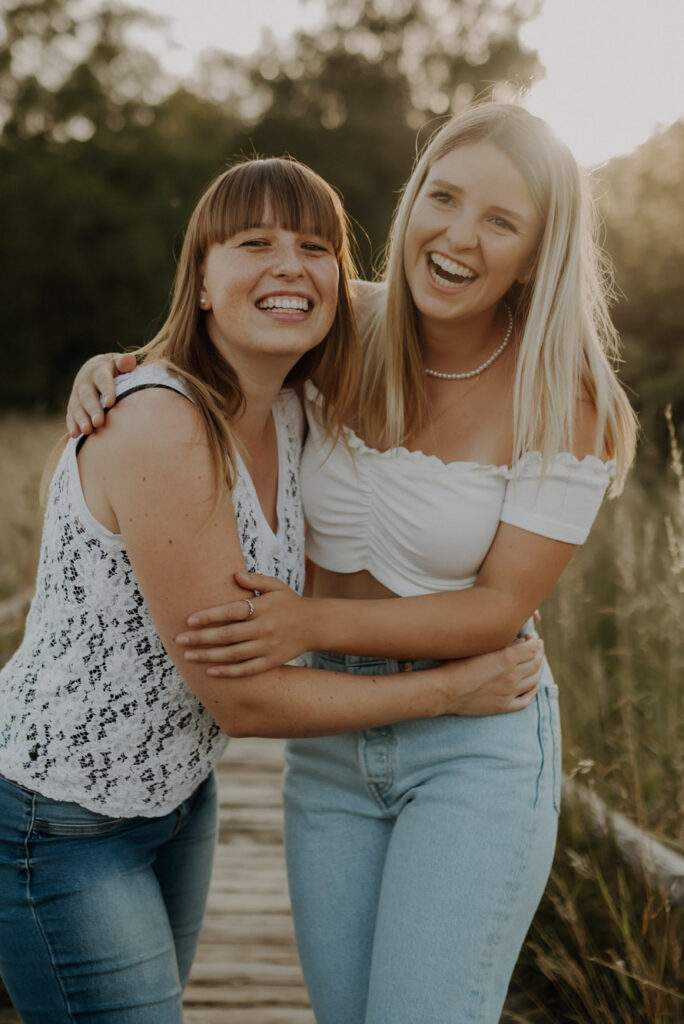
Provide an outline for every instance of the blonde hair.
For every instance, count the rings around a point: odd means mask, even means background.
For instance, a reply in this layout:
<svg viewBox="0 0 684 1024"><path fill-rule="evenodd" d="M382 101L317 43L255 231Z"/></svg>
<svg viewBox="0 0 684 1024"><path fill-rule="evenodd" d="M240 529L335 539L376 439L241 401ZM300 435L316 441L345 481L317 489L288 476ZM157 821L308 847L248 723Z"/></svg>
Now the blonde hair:
<svg viewBox="0 0 684 1024"><path fill-rule="evenodd" d="M236 477L235 440L230 424L244 407L245 399L234 370L214 346L206 330L205 314L197 304L202 283L202 264L210 247L263 222L266 206L274 222L285 230L318 235L331 243L339 268L338 300L335 318L325 339L298 360L283 384L298 388L315 373L318 387L325 399L326 428L337 437L357 398L360 367L360 348L348 283L354 272L347 218L338 194L314 171L291 158L252 159L235 165L214 180L197 204L187 228L176 273L169 314L156 336L136 353L140 362L163 361L185 384L203 419L220 490L224 482L231 488Z"/></svg>
<svg viewBox="0 0 684 1024"><path fill-rule="evenodd" d="M494 143L520 170L544 221L533 274L527 285L514 285L506 298L513 311L521 337L514 390L514 461L530 450L540 450L545 464L562 449L572 451L577 402L587 396L598 412L594 453L616 459L617 474L611 493L619 493L635 452L636 419L613 368L618 357L619 339L608 312L609 279L604 258L596 242L595 207L588 187L570 151L553 134L549 126L517 105L485 103L471 108L449 121L436 133L419 158L395 211L385 263L386 296L373 308L366 325L366 354L357 423L367 442L385 448L400 444L424 421L426 402L417 313L404 272L403 253L408 221L418 195L434 163L458 147L484 140Z"/></svg>

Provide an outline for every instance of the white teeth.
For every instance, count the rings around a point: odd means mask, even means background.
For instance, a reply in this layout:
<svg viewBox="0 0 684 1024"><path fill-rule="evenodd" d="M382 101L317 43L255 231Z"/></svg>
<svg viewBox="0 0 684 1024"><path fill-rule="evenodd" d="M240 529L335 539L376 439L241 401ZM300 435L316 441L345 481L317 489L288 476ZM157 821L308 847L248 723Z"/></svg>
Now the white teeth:
<svg viewBox="0 0 684 1024"><path fill-rule="evenodd" d="M305 312L309 310L310 304L306 298L298 296L280 296L268 296L258 302L257 307L261 309L276 310L293 310Z"/></svg>
<svg viewBox="0 0 684 1024"><path fill-rule="evenodd" d="M471 279L475 277L475 273L465 266L449 259L441 254L437 253L430 253L429 258L432 263L449 274L458 276L467 279Z"/></svg>

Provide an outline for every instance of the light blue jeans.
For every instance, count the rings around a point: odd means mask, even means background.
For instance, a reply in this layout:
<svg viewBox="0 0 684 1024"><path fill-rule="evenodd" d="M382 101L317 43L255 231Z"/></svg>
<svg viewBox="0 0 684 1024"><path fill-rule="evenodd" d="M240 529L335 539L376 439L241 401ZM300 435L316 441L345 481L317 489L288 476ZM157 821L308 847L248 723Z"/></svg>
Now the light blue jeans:
<svg viewBox="0 0 684 1024"><path fill-rule="evenodd" d="M560 737L557 691L547 666L536 700L522 712L478 718L450 717L416 721L327 738L288 741L285 782L286 846L293 914L302 966L318 1024L498 1024L512 969L547 880L554 852L560 791ZM366 675L430 667L434 664L326 654L317 656L318 667Z"/></svg>
<svg viewBox="0 0 684 1024"><path fill-rule="evenodd" d="M0 974L25 1024L182 1024L182 989L189 975L206 901L216 836L216 786L212 774L174 812L160 818L109 818L70 803L47 799L0 777Z"/></svg>

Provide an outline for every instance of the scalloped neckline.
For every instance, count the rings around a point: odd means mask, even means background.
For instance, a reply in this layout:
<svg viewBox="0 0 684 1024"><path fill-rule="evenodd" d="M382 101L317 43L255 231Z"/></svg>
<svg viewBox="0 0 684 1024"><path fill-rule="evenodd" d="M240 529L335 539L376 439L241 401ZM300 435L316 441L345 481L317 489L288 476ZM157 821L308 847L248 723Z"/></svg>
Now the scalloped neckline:
<svg viewBox="0 0 684 1024"><path fill-rule="evenodd" d="M434 462L444 469L459 468L480 470L499 473L503 475L513 474L531 462L541 463L543 456L540 450L532 450L525 452L517 464L512 467L506 464L497 465L465 460L455 460L446 462L436 455L417 450L409 449L402 444L382 451L367 444L352 428L345 426L343 428L351 447L381 458L401 456L425 463ZM585 466L612 472L616 466L615 459L604 461L592 454L588 454L580 459L571 452L561 451L555 455L550 464L558 462L570 466ZM307 393L313 395L312 400L317 404L322 403L323 397L312 380L307 380L305 386Z"/></svg>

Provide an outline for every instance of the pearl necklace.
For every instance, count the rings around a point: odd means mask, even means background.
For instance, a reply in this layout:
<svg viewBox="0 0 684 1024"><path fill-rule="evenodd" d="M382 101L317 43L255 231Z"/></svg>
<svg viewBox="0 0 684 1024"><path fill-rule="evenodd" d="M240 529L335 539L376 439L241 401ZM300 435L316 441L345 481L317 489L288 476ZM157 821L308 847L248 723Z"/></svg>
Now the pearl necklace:
<svg viewBox="0 0 684 1024"><path fill-rule="evenodd" d="M424 370L425 374L432 377L448 380L459 380L472 378L477 376L490 366L501 354L508 345L512 333L513 325L513 315L510 307L507 303L503 303L508 316L508 326L502 342L492 355L483 363L478 367L471 371L459 373L445 373L426 368L425 366Z"/></svg>

